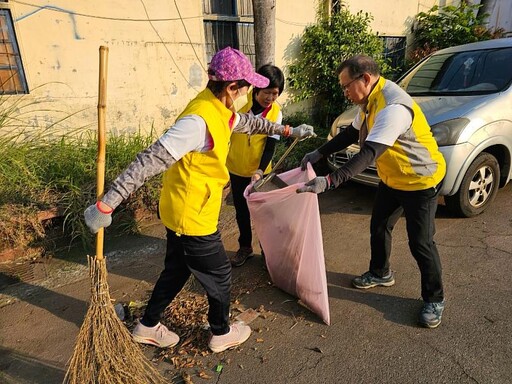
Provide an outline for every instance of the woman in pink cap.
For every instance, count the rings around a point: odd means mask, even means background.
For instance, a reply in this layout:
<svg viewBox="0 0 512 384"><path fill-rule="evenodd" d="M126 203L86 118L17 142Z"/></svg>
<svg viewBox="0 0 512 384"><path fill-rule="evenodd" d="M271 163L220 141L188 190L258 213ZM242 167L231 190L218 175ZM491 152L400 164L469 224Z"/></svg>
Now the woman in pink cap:
<svg viewBox="0 0 512 384"><path fill-rule="evenodd" d="M163 172L163 183L159 203L159 216L167 231L167 247L164 268L154 288L144 314L133 331L133 337L137 342L154 345L162 348L175 346L179 341L179 336L159 322L164 311L181 290L192 273L207 292L209 306L208 317L211 333L209 348L214 352L220 352L240 344L247 340L251 333L250 327L241 323L230 324L229 317L231 282L231 266L221 240L221 235L217 228L222 199L222 192L229 179L226 163L231 133L237 132L249 134L260 133L297 137L314 136L313 128L307 125L291 128L249 115L236 113L247 101L247 93L251 85L260 88L265 88L270 80L254 72L250 60L241 51L228 47L217 52L209 65L207 87L190 102L171 127L152 145L140 153L124 172L119 175L101 201L87 208L84 214L86 223L93 233L111 224L113 210L149 178Z"/></svg>

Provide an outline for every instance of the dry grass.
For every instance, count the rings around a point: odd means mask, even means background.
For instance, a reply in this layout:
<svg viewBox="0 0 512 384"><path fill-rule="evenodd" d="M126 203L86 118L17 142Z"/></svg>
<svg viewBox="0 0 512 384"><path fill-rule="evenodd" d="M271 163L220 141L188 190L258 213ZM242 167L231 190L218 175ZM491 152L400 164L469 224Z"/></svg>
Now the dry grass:
<svg viewBox="0 0 512 384"><path fill-rule="evenodd" d="M43 224L39 221L38 216L39 210L31 206L27 206L11 204L4 204L0 210L0 233L2 240L0 247L0 251L10 248L25 248L39 243L44 239L45 233Z"/></svg>
<svg viewBox="0 0 512 384"><path fill-rule="evenodd" d="M64 380L65 384L95 384L99 383L118 384L162 384L167 382L145 356L137 343L133 341L131 334L116 313L110 297L107 279L106 259L99 260L88 257L91 282L91 302L78 336L73 355L69 363L69 367Z"/></svg>

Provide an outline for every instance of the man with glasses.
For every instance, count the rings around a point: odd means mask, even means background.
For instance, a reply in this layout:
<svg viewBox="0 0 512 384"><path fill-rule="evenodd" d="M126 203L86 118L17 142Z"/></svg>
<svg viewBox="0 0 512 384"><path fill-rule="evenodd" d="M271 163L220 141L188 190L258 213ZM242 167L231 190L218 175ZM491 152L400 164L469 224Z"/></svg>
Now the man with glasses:
<svg viewBox="0 0 512 384"><path fill-rule="evenodd" d="M372 213L370 229L371 241L371 256L369 271L353 279L353 287L360 289L367 289L379 286L389 287L395 284L394 274L389 265L392 241L392 230L401 215L405 215L410 250L419 267L421 275L421 292L424 303L418 318L419 325L429 328L435 328L440 325L445 302L442 282L440 258L433 238L435 231L435 217L439 187L446 173L446 164L433 136L429 125L421 109L406 92L394 83L381 77L378 65L372 58L362 55L357 55L343 62L337 70L339 82L346 97L360 108L353 122L330 141L316 150L305 155L300 165L304 170L308 162L315 163L323 157L343 149L354 143L359 142L360 151L344 165L330 175L316 177L297 190L298 193L306 192L321 193L339 186L374 163L381 181L378 188Z"/></svg>

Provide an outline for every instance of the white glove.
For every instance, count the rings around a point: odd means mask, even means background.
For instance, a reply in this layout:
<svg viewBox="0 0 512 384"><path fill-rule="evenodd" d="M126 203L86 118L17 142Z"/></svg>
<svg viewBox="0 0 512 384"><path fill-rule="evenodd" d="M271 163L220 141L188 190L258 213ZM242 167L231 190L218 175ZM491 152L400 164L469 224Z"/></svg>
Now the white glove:
<svg viewBox="0 0 512 384"><path fill-rule="evenodd" d="M295 127L291 128L291 132L290 136L294 138L316 137L316 134L314 132L314 128L311 126L306 124L302 124L297 127Z"/></svg>
<svg viewBox="0 0 512 384"><path fill-rule="evenodd" d="M255 183L263 178L263 171L259 169L255 171L251 178L251 183Z"/></svg>
<svg viewBox="0 0 512 384"><path fill-rule="evenodd" d="M101 211L98 207L99 202L92 205L87 208L84 213L85 222L88 227L92 233L97 233L101 227L108 227L112 222L112 214L113 210L110 208L110 212L106 211Z"/></svg>
<svg viewBox="0 0 512 384"><path fill-rule="evenodd" d="M319 176L309 181L302 187L297 189L296 192L299 193L308 192L312 192L318 194L324 192L329 189L331 183L330 182L329 177L327 177Z"/></svg>
<svg viewBox="0 0 512 384"><path fill-rule="evenodd" d="M263 176L263 171L259 169L252 175L251 179L252 189L252 191L258 190L256 189L262 184L264 179Z"/></svg>

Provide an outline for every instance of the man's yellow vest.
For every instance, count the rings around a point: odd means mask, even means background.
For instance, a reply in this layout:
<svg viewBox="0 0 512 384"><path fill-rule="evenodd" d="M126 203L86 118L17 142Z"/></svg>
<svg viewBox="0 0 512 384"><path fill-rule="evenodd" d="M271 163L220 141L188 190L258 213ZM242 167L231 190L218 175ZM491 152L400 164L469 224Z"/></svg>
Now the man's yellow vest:
<svg viewBox="0 0 512 384"><path fill-rule="evenodd" d="M161 221L166 227L179 234L194 236L203 236L212 234L216 231L221 207L223 189L229 180L228 170L225 165L228 152L231 132L230 123L233 113L221 103L209 89L205 89L194 99L187 106L178 118L188 115L197 115L203 118L212 137L214 145L212 150L205 152L190 152L163 173L163 185L160 198L159 209Z"/></svg>
<svg viewBox="0 0 512 384"><path fill-rule="evenodd" d="M227 160L227 167L230 173L244 177L251 177L259 167L262 155L268 135L264 134L258 134L250 135L242 133L233 133L231 137L231 144ZM264 111L262 116L272 122L276 122L279 116L280 108L278 104L274 102L269 109ZM252 92L249 96L249 101L239 112L244 113L248 112L252 107ZM264 171L264 175L270 173L272 169L272 162L270 162Z"/></svg>
<svg viewBox="0 0 512 384"><path fill-rule="evenodd" d="M429 125L421 109L411 97L396 84L381 77L369 96L367 107L366 121L369 134L373 126L378 112L388 105L393 104L401 104L413 111L413 118L411 127L395 141L394 145L386 150L376 161L377 172L383 183L394 189L409 191L422 190L437 186L445 176L446 170L446 163L433 136Z"/></svg>

